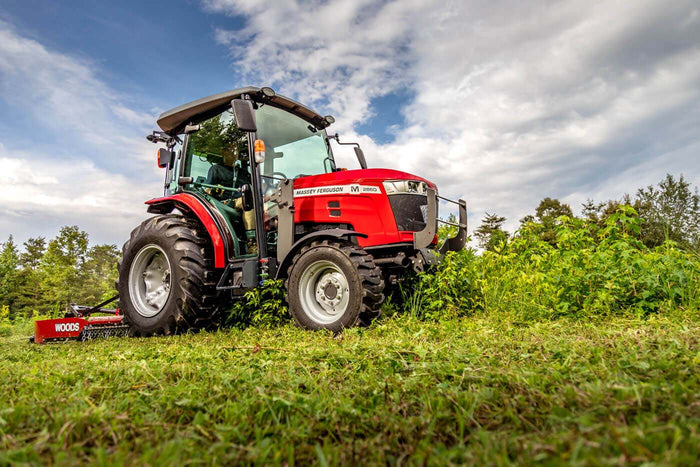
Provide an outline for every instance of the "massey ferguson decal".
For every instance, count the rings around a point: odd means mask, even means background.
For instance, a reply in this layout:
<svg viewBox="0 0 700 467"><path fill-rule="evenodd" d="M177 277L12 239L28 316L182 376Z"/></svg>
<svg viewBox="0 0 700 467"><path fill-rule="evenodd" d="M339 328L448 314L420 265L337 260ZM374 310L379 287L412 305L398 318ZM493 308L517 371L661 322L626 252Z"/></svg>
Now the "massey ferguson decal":
<svg viewBox="0 0 700 467"><path fill-rule="evenodd" d="M78 332L80 329L80 324L77 322L66 322L62 323L56 323L55 326L55 332Z"/></svg>
<svg viewBox="0 0 700 467"><path fill-rule="evenodd" d="M323 195L346 194L381 194L381 189L377 186L353 184L349 184L347 185L338 185L314 187L295 189L294 192L294 197L320 196Z"/></svg>

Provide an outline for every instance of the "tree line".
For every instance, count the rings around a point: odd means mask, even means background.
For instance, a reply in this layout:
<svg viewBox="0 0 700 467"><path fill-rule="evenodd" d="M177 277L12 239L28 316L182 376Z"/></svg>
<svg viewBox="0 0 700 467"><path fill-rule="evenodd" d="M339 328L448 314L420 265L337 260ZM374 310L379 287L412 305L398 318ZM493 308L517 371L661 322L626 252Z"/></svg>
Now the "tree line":
<svg viewBox="0 0 700 467"><path fill-rule="evenodd" d="M634 233L637 239L650 248L658 247L668 240L682 248L700 253L700 197L697 186L693 189L682 173L678 179L668 173L657 185L639 189L633 197L626 193L621 199L612 199L605 202L596 202L590 199L583 203L580 218L599 227L622 206L631 206L642 220L639 231ZM569 204L547 197L540 202L534 214L528 215L520 220L521 228L526 226L539 235L541 239L554 246L556 242L556 228L560 224L562 216L576 218ZM487 212L474 234L480 247L488 251L497 251L518 233L509 233L504 228L506 218L497 214L491 214Z"/></svg>
<svg viewBox="0 0 700 467"><path fill-rule="evenodd" d="M105 244L90 246L88 234L75 226L64 226L57 236L47 242L45 237L30 238L23 243L23 251L18 247L12 236L0 246L0 309L5 308L5 313L9 312L9 318L62 314L71 302L87 305L95 304L114 295L114 283L117 277L116 265L121 253L115 245Z"/></svg>

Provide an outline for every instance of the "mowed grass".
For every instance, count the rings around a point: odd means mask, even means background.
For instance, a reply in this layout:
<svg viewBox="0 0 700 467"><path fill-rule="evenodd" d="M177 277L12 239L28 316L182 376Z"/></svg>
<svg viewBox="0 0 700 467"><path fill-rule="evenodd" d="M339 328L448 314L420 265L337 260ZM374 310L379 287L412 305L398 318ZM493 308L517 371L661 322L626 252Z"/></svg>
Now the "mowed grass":
<svg viewBox="0 0 700 467"><path fill-rule="evenodd" d="M0 338L0 464L19 462L42 463L221 463L246 462L281 464L392 463L536 463L609 464L653 462L694 465L700 456L700 324L695 320L652 317L646 320L618 318L584 322L565 319L523 325L500 318L467 318L439 323L422 322L405 317L385 320L368 329L352 329L340 335L307 332L288 326L267 330L257 328L144 339L127 338L33 346L17 335Z"/></svg>

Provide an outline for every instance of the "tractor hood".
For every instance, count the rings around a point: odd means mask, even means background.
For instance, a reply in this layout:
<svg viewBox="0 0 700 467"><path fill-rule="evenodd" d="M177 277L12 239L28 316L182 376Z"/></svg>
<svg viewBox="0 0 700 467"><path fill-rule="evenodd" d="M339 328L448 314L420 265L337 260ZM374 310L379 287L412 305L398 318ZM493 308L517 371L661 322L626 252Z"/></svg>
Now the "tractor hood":
<svg viewBox="0 0 700 467"><path fill-rule="evenodd" d="M384 181L391 180L416 180L425 182L431 189L437 189L435 184L421 177L404 172L391 169L368 169L346 170L324 174L302 177L294 180L294 189L339 184L371 183L380 184Z"/></svg>

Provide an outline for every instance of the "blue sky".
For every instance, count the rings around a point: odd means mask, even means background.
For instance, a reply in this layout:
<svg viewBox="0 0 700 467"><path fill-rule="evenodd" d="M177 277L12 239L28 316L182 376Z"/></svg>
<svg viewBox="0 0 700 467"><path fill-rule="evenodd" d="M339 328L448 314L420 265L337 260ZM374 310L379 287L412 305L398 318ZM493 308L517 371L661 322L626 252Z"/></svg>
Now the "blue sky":
<svg viewBox="0 0 700 467"><path fill-rule="evenodd" d="M200 9L197 2L150 1L83 1L55 2L39 0L4 0L3 19L13 25L17 33L34 39L57 52L72 55L94 63L97 76L110 86L148 105L168 107L177 102L202 94L218 92L239 78L226 55L226 48L213 42L214 28L242 26L244 20L208 13Z"/></svg>
<svg viewBox="0 0 700 467"><path fill-rule="evenodd" d="M140 2L4 0L0 15L0 242L12 233L20 241L37 234L52 237L63 224L78 224L97 242L123 243L131 229L146 217L142 201L160 194L162 174L155 166L155 147L144 139L161 111L200 97L244 85L268 85L338 119L333 128L347 140L360 140L371 166L388 167L419 174L438 182L442 194L468 199L473 227L486 210L507 216L510 230L546 196L557 197L577 208L588 197L603 200L660 180L666 172L685 175L690 182L700 186L700 6L694 1L622 1L507 2L408 0L381 2L366 0L293 1L223 0ZM356 166L351 153L340 153L341 166Z"/></svg>

